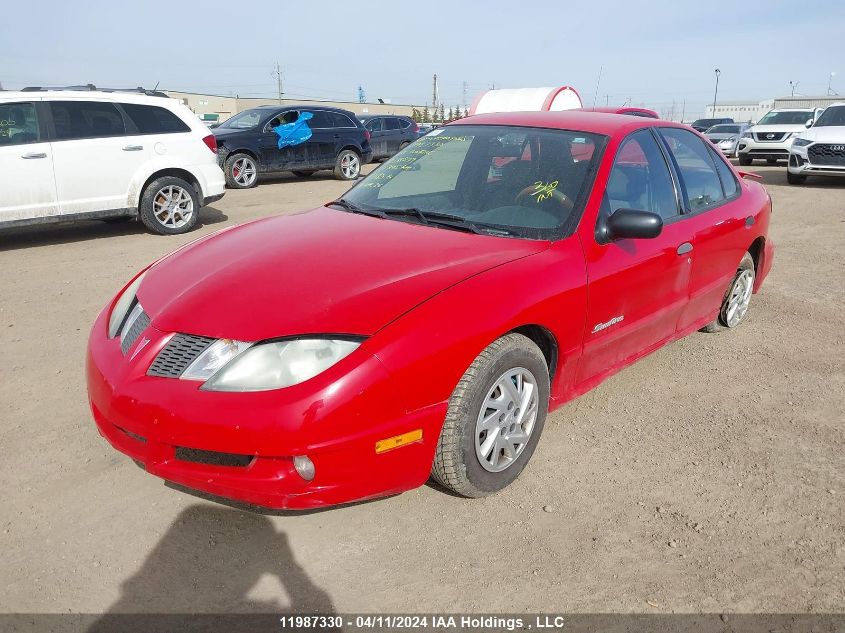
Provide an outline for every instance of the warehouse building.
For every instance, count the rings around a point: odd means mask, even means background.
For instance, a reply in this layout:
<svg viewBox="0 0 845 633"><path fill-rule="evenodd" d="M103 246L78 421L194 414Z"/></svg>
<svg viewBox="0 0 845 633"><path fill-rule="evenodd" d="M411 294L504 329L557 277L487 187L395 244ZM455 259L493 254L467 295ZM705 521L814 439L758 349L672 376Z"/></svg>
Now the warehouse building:
<svg viewBox="0 0 845 633"><path fill-rule="evenodd" d="M180 100L184 103L203 120L210 122L223 121L239 112L262 105L277 105L288 106L292 105L316 107L323 106L340 108L348 110L358 114L394 114L410 116L414 107L422 111L423 106L402 105L387 103L368 103L299 99L275 99L213 95L175 91L165 91L168 96Z"/></svg>
<svg viewBox="0 0 845 633"><path fill-rule="evenodd" d="M789 96L776 98L758 102L752 101L742 101L717 103L715 107L708 105L705 110L705 118L731 118L737 122L756 122L772 109L784 109L825 108L832 103L845 101L845 96L836 96Z"/></svg>

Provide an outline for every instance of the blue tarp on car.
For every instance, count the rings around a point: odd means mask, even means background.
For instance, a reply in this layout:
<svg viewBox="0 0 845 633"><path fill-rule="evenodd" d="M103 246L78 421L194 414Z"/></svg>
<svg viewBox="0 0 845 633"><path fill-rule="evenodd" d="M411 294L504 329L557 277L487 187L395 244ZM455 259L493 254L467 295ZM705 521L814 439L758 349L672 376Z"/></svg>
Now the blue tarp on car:
<svg viewBox="0 0 845 633"><path fill-rule="evenodd" d="M296 122L279 125L271 129L278 135L278 149L286 147L298 145L307 141L312 136L312 132L306 123L314 116L309 112L302 112Z"/></svg>

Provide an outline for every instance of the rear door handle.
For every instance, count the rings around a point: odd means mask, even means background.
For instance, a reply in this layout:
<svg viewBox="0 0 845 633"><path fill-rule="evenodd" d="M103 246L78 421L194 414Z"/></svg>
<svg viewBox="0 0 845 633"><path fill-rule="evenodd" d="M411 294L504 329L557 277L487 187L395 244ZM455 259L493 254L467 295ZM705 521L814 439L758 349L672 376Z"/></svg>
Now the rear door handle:
<svg viewBox="0 0 845 633"><path fill-rule="evenodd" d="M21 155L23 159L42 159L47 157L47 154L43 152L32 152Z"/></svg>
<svg viewBox="0 0 845 633"><path fill-rule="evenodd" d="M677 255L683 255L688 253L693 250L693 245L689 242L685 242L678 246L677 251Z"/></svg>
<svg viewBox="0 0 845 633"><path fill-rule="evenodd" d="M139 151L143 150L143 146L141 145L127 145L123 147L123 151Z"/></svg>

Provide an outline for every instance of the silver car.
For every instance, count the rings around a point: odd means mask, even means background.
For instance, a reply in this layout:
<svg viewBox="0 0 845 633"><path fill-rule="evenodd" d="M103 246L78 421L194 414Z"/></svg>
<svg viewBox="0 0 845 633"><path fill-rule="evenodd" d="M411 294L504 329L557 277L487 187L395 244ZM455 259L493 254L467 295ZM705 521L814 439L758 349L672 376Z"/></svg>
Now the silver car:
<svg viewBox="0 0 845 633"><path fill-rule="evenodd" d="M708 129L704 134L708 139L728 157L738 157L738 143L743 133L752 126L748 123L731 123L729 124L718 124Z"/></svg>

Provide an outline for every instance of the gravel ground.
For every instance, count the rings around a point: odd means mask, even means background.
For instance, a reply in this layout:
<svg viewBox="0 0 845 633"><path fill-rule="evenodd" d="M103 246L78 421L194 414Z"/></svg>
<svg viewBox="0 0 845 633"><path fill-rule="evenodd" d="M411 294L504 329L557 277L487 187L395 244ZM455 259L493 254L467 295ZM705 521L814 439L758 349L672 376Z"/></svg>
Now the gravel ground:
<svg viewBox="0 0 845 633"><path fill-rule="evenodd" d="M0 233L0 350L0 433L3 510L0 516L0 612L358 611L797 612L841 612L845 606L845 381L842 315L845 304L845 181L787 187L784 168L758 167L775 201L771 231L777 250L773 270L740 329L717 335L696 334L663 348L551 415L533 462L513 486L497 496L479 500L458 499L429 486L389 499L309 513L256 513L167 486L109 447L96 431L87 407L83 370L85 340L96 313L135 270L197 236L236 223L317 205L343 192L345 184L326 178L281 178L247 191L231 191L203 214L204 225L192 235L166 238L145 233L139 225L83 224Z"/></svg>

